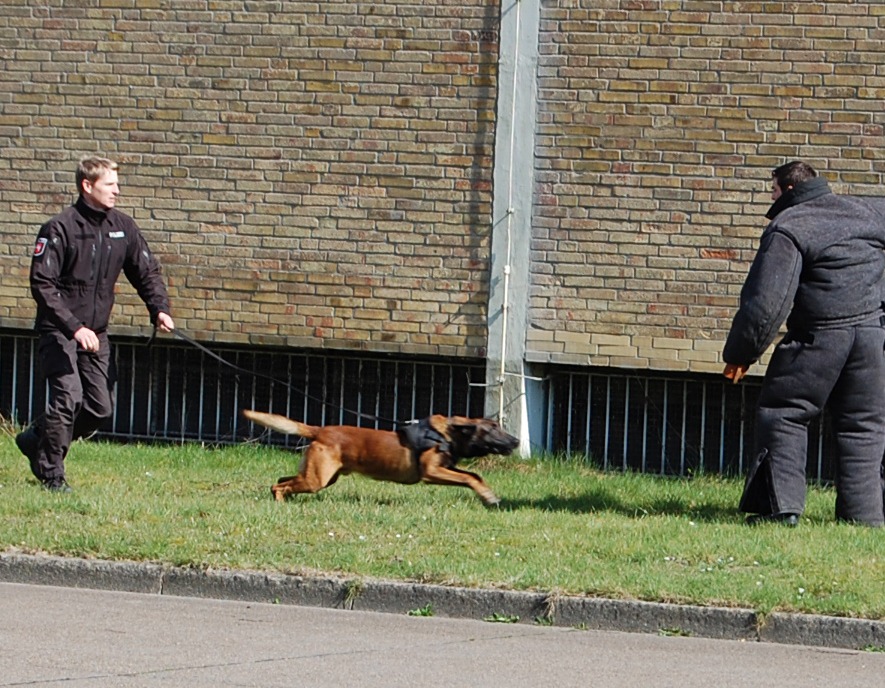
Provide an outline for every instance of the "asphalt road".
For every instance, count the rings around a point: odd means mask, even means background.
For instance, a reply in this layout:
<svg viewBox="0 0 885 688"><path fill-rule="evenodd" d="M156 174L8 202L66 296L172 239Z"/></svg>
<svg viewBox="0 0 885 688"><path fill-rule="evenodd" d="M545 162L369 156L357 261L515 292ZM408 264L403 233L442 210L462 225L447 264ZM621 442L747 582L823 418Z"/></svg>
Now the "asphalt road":
<svg viewBox="0 0 885 688"><path fill-rule="evenodd" d="M882 687L885 674L885 653L575 629L342 610L5 583L0 583L0 686L131 687L177 686L354 687L358 688L532 686L728 688Z"/></svg>

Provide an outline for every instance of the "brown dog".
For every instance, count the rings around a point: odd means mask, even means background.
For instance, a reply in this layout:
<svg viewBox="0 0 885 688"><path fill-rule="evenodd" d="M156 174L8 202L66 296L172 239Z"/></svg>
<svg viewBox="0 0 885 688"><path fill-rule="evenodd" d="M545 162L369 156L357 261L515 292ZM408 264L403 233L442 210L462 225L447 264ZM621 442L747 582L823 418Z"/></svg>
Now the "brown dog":
<svg viewBox="0 0 885 688"><path fill-rule="evenodd" d="M422 481L434 484L466 486L472 488L487 506L495 505L500 501L480 476L456 467L458 459L485 456L491 454L508 455L519 445L519 440L506 432L494 420L434 415L418 423L407 425L395 432L350 426L310 426L279 415L244 409L243 415L253 422L282 433L297 435L311 441L304 454L298 475L281 478L271 489L276 501L282 501L292 493L314 493L333 484L341 474L358 473L374 479L410 484Z"/></svg>

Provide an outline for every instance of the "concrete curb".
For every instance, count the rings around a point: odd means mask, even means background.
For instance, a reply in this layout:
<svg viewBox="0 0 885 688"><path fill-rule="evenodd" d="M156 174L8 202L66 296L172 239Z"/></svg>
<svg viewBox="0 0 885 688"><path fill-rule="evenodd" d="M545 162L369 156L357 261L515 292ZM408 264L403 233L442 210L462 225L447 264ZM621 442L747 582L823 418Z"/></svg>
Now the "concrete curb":
<svg viewBox="0 0 885 688"><path fill-rule="evenodd" d="M856 649L885 647L885 621L777 613L761 618L753 610L665 604L645 602L562 596L552 594L473 589L355 578L311 577L251 571L205 570L149 564L0 553L0 582L47 585L176 596L285 604L401 614L429 607L436 616L529 623L541 623L598 630L650 633L671 633L698 637Z"/></svg>

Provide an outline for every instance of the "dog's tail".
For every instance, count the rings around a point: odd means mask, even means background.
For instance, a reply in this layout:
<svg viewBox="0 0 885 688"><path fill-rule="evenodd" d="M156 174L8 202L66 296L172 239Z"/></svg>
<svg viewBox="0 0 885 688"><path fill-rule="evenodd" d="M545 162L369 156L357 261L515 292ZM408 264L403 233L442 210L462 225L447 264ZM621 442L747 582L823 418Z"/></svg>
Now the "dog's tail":
<svg viewBox="0 0 885 688"><path fill-rule="evenodd" d="M296 435L313 441L320 428L302 423L277 414L267 413L247 409L242 411L243 415L248 419L253 422L278 432L285 434Z"/></svg>

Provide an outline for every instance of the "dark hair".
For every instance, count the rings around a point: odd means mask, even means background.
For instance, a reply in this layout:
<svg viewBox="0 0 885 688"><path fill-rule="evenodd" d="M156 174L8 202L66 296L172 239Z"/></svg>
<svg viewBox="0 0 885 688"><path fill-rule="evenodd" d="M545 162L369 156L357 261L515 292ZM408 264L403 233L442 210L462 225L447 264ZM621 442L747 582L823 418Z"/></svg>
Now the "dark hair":
<svg viewBox="0 0 885 688"><path fill-rule="evenodd" d="M775 168L772 172L772 176L776 181L781 190L785 191L790 187L794 187L800 183L816 177L818 173L808 164L801 161L793 161Z"/></svg>

